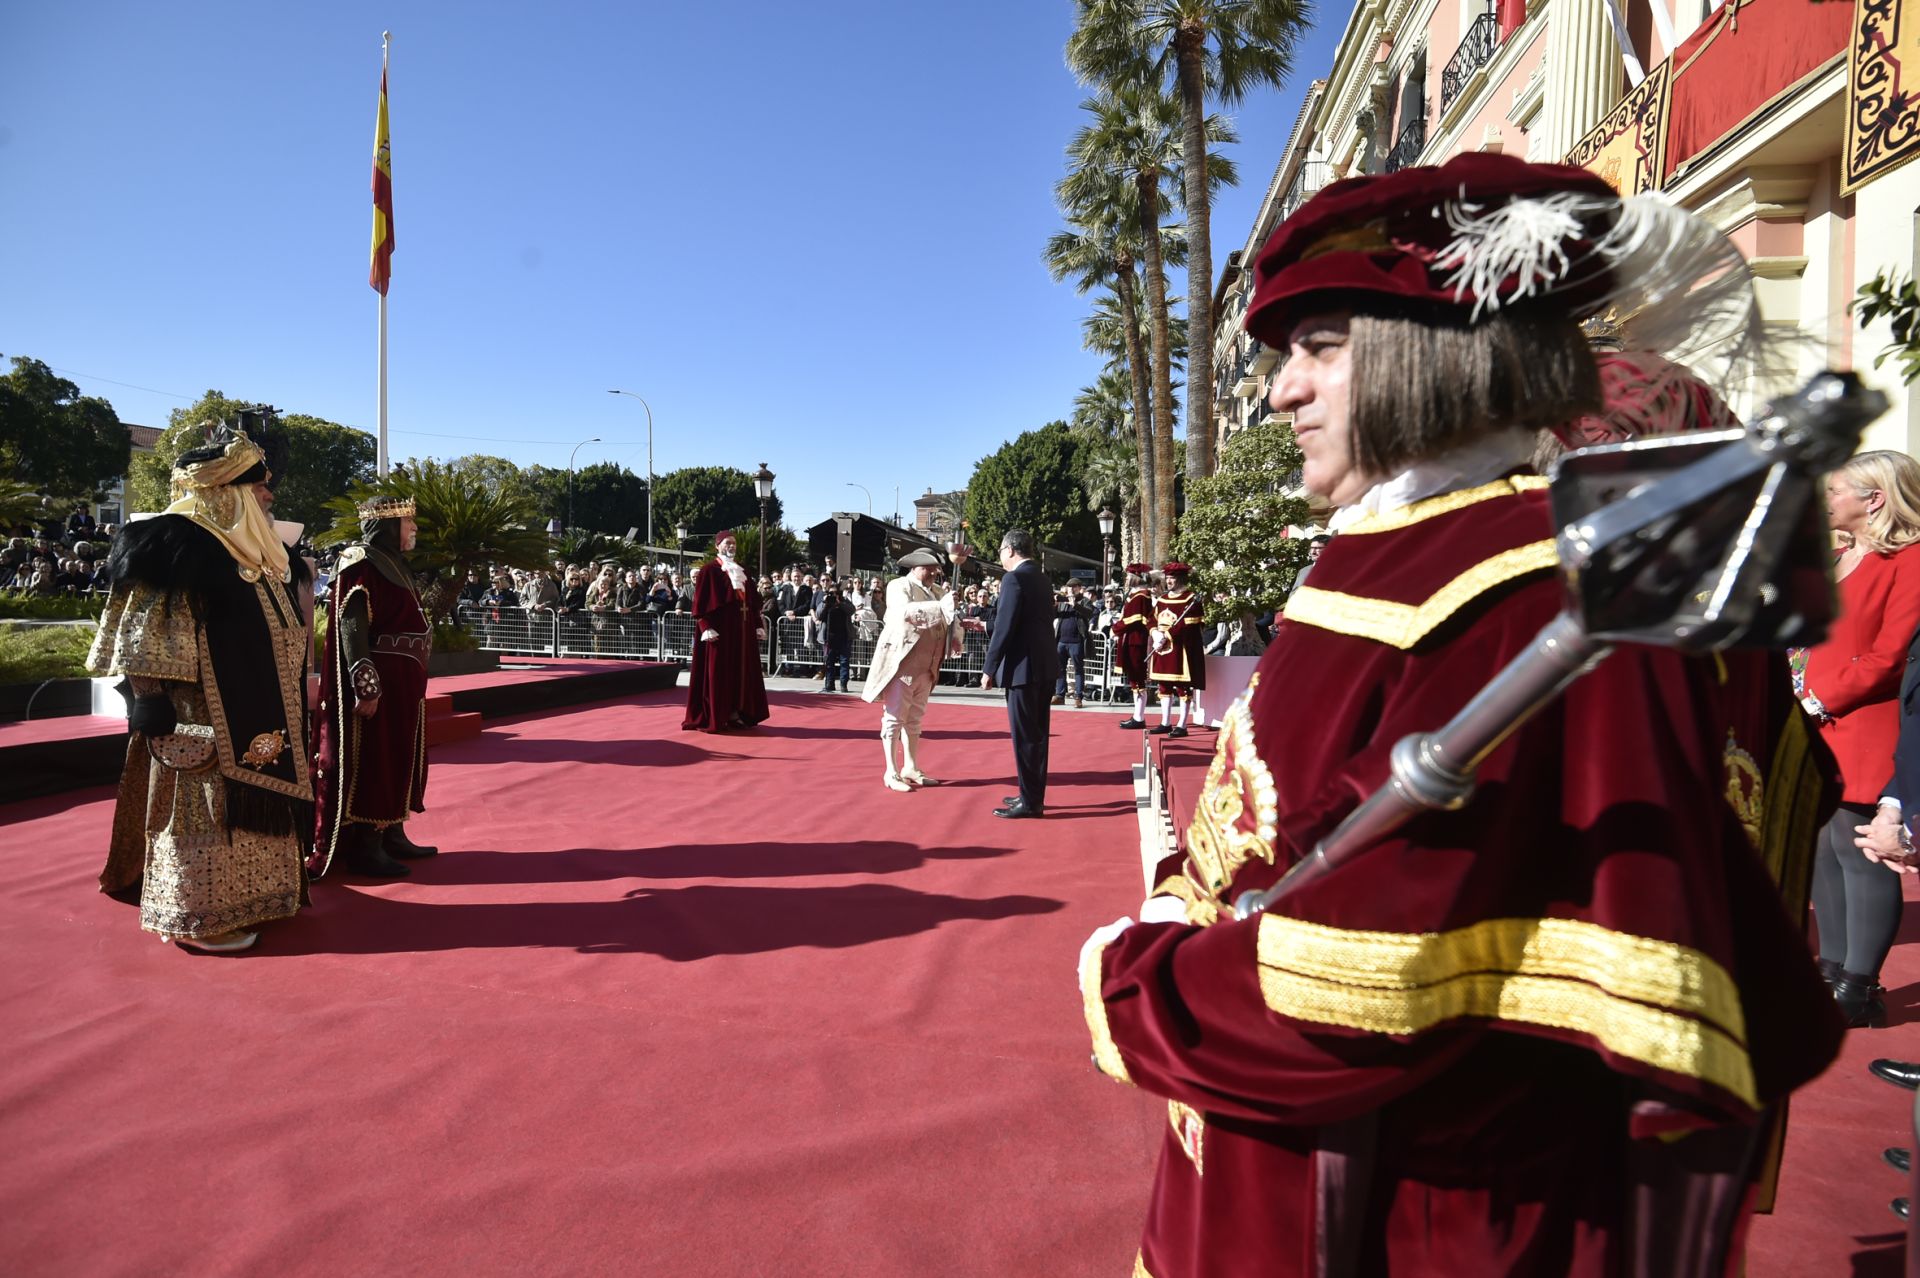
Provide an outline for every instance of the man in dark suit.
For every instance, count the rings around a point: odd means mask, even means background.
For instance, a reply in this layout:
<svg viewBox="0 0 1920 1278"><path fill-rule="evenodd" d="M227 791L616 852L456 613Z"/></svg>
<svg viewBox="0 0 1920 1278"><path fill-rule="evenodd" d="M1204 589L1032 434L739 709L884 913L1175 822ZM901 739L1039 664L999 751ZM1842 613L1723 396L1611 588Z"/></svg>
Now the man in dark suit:
<svg viewBox="0 0 1920 1278"><path fill-rule="evenodd" d="M995 815L1007 818L1038 818L1044 814L1050 725L1050 696L1057 673L1051 587L1034 558L1036 547L1031 533L1011 528L1002 539L999 562L1006 571L983 668L982 688L1005 687L1020 793L995 810Z"/></svg>

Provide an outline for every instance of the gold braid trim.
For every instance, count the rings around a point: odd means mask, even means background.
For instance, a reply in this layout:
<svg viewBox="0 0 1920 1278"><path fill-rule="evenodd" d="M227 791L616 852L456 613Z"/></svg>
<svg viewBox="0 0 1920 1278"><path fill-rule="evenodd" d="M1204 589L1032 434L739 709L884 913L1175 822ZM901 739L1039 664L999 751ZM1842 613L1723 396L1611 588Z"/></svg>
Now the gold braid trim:
<svg viewBox="0 0 1920 1278"><path fill-rule="evenodd" d="M1393 531L1490 500L1545 489L1550 481L1538 476L1512 475L1486 484L1417 501L1393 510L1363 517L1341 531L1340 536L1355 536Z"/></svg>
<svg viewBox="0 0 1920 1278"><path fill-rule="evenodd" d="M1559 564L1554 542L1549 539L1511 548L1477 564L1454 578L1418 605L1358 596L1306 586L1294 592L1284 607L1286 619L1336 633L1369 639L1402 649L1409 649L1487 590L1524 576L1555 568Z"/></svg>
<svg viewBox="0 0 1920 1278"><path fill-rule="evenodd" d="M1102 961L1106 942L1087 951L1080 973L1080 981L1085 1016L1092 1039L1094 1062L1099 1069L1110 1077L1131 1085L1132 1081L1117 1045L1112 1038L1101 993Z"/></svg>
<svg viewBox="0 0 1920 1278"><path fill-rule="evenodd" d="M1812 757L1807 717L1797 710L1790 710L1770 765L1762 796L1759 851L1793 918L1804 926L1811 881L1811 861L1821 817L1822 779Z"/></svg>
<svg viewBox="0 0 1920 1278"><path fill-rule="evenodd" d="M1260 921L1258 941L1259 977L1266 1006L1293 1019L1395 1035L1409 1035L1457 1018L1474 1017L1572 1030L1590 1036L1611 1052L1672 1073L1705 1080L1758 1109L1738 993L1730 976L1716 961L1690 948L1567 919L1492 919L1449 932L1415 934L1345 930L1267 913Z"/></svg>

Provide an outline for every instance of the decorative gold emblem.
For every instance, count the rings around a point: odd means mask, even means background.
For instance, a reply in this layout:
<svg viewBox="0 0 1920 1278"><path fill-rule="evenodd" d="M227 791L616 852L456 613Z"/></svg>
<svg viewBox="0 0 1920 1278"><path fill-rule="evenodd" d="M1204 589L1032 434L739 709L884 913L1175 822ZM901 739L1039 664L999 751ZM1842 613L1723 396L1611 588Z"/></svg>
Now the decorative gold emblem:
<svg viewBox="0 0 1920 1278"><path fill-rule="evenodd" d="M1761 827L1764 808L1764 780L1756 761L1751 754L1739 747L1733 731L1729 729L1723 758L1726 780L1724 795L1752 846L1759 850L1761 843Z"/></svg>
<svg viewBox="0 0 1920 1278"><path fill-rule="evenodd" d="M1241 867L1255 857L1273 865L1276 857L1278 793L1271 773L1258 753L1247 700L1257 686L1257 678L1243 698L1235 701L1223 717L1217 748L1186 836L1187 855L1185 873L1193 889L1186 912L1190 922L1208 926L1220 917L1223 897ZM1251 827L1243 820L1251 813Z"/></svg>
<svg viewBox="0 0 1920 1278"><path fill-rule="evenodd" d="M239 762L243 766L258 769L263 769L273 764L287 748L285 730L275 730L255 735Z"/></svg>

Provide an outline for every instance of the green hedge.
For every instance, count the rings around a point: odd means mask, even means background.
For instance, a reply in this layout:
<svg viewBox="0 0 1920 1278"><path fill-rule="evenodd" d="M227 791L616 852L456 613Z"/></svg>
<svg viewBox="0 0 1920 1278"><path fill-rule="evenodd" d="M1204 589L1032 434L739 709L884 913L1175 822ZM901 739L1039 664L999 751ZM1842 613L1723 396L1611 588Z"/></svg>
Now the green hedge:
<svg viewBox="0 0 1920 1278"><path fill-rule="evenodd" d="M104 597L32 596L13 594L0 594L0 620L97 620L105 602Z"/></svg>
<svg viewBox="0 0 1920 1278"><path fill-rule="evenodd" d="M95 633L92 626L27 626L0 624L0 683L35 683L53 679L88 677L84 664Z"/></svg>

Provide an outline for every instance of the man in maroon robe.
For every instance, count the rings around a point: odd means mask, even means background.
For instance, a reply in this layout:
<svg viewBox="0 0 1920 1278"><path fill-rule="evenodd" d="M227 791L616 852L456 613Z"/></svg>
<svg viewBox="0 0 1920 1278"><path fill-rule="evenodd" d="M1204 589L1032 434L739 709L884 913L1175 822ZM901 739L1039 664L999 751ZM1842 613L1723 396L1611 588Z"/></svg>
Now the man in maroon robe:
<svg viewBox="0 0 1920 1278"><path fill-rule="evenodd" d="M1163 566L1164 587L1153 600L1148 635L1148 676L1157 686L1162 700L1162 723L1148 731L1177 738L1186 736L1189 714L1205 686L1204 619L1201 601L1188 585L1189 565L1171 561ZM1169 714L1178 714L1170 727Z"/></svg>
<svg viewBox="0 0 1920 1278"><path fill-rule="evenodd" d="M751 727L767 719L769 712L759 646L765 635L760 595L751 576L735 559L737 544L731 531L716 536L716 557L702 566L696 577L693 610L698 628L691 661L688 704L682 730L720 731Z"/></svg>
<svg viewBox="0 0 1920 1278"><path fill-rule="evenodd" d="M1149 579L1150 569L1147 564L1136 563L1125 566L1128 594L1120 613L1113 624L1113 655L1134 701L1133 715L1119 724L1124 729L1141 729L1146 726L1144 718L1147 696L1149 649L1149 630L1152 626L1153 593Z"/></svg>
<svg viewBox="0 0 1920 1278"><path fill-rule="evenodd" d="M433 630L420 604L405 556L416 543L415 507L412 500L378 496L359 506L363 540L342 551L331 586L319 709L315 722L317 829L311 868L316 878L326 873L338 859L352 872L379 877L406 876L408 868L395 859L432 856L438 849L413 843L403 829L409 814L422 811L427 772L424 702Z"/></svg>
<svg viewBox="0 0 1920 1278"><path fill-rule="evenodd" d="M1185 840L1186 853L1140 912L1089 937L1079 968L1097 1067L1168 1102L1168 1123L1135 1275L1574 1275L1736 1275L1753 1191L1783 1098L1831 1062L1843 1030L1788 900L1804 900L1811 837L1830 805L1830 758L1779 692L1785 665L1775 653L1733 652L1703 660L1626 644L1491 753L1463 807L1424 813L1250 919L1233 916L1239 894L1271 885L1385 780L1395 742L1445 723L1556 616L1564 599L1544 481L1523 472L1537 430L1599 406L1599 381L1575 321L1622 278L1600 248L1622 201L1588 171L1470 153L1443 166L1333 184L1282 226L1260 257L1247 330L1287 352L1271 405L1294 416L1308 488L1333 502L1339 532L1289 604L1246 695L1230 708ZM1714 242L1682 209L1637 207L1674 241Z"/></svg>

